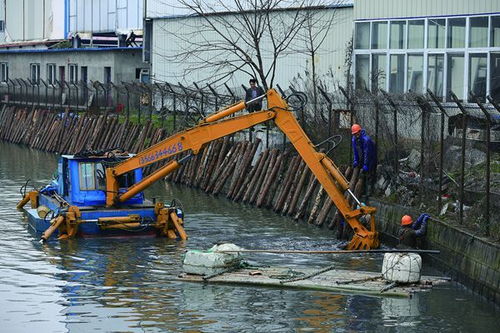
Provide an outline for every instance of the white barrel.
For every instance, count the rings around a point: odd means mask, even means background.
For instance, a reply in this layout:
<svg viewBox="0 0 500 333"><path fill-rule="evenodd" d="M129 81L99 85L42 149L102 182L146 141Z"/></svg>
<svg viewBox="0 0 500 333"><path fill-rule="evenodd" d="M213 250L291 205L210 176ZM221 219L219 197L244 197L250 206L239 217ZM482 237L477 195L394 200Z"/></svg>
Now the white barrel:
<svg viewBox="0 0 500 333"><path fill-rule="evenodd" d="M386 253L383 260L382 273L384 279L391 282L408 283L415 283L420 281L421 274L422 260L420 255L413 253Z"/></svg>

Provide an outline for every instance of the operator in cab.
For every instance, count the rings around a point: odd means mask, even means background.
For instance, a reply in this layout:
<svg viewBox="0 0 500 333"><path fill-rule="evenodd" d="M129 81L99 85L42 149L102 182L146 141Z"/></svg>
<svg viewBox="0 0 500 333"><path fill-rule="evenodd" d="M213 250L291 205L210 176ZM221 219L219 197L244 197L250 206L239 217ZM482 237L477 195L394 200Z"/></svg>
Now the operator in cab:
<svg viewBox="0 0 500 333"><path fill-rule="evenodd" d="M421 249L426 235L427 226L427 222L430 217L429 215L424 213L420 215L414 223L411 215L404 215L401 220L401 225L398 233L399 243L397 248L402 249L416 249Z"/></svg>
<svg viewBox="0 0 500 333"><path fill-rule="evenodd" d="M377 157L377 148L376 144L366 132L359 124L353 124L351 128L352 138L353 162L353 168L361 167L361 173L365 179L364 183L365 185L365 196L371 196L376 179Z"/></svg>

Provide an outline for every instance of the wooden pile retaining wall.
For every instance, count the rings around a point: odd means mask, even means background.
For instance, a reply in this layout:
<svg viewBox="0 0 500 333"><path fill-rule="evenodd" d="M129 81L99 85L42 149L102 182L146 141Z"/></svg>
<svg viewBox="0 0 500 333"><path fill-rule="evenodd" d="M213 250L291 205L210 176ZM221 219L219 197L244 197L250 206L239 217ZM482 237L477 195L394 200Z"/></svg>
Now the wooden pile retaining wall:
<svg viewBox="0 0 500 333"><path fill-rule="evenodd" d="M340 219L331 201L303 161L295 151L280 151L275 148L265 150L256 156L260 141L250 142L244 141L234 142L229 136L212 142L175 172L167 177L166 181L200 189L209 194L224 196L230 200L273 210L279 214L320 226L327 225L332 230ZM134 153L141 151L148 146L156 143L167 137L166 130L155 127L149 122L143 125L120 122L115 116L86 114L78 116L69 112L59 113L38 109L29 110L21 108L3 106L0 115L0 139L8 142L26 145L31 148L63 154L72 154L85 150L104 150L118 148ZM147 167L146 173L151 171L153 167Z"/></svg>

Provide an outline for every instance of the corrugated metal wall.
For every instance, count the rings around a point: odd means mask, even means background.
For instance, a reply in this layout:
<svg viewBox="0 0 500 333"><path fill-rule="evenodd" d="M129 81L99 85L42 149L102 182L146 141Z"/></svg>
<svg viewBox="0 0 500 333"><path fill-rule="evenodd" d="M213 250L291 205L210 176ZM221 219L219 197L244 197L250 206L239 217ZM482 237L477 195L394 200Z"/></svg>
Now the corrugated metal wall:
<svg viewBox="0 0 500 333"><path fill-rule="evenodd" d="M154 80L161 81L175 82L179 81L190 85L193 81L212 82L218 73L214 73L212 68L205 65L198 69L196 64L185 61L174 61L175 55L185 50L188 43L200 41L204 38L214 39L216 35L207 33L196 33L202 26L200 18L190 17L171 19L153 19L152 75ZM344 76L346 47L352 36L352 18L353 11L352 7L328 10L334 14L334 22L325 41L322 45L315 60L319 76L325 76L331 70L335 78L328 81L333 83L334 79L342 83L345 82ZM276 82L286 88L291 80L299 74L304 76L306 70L310 70L309 56L290 50L289 54L280 59L277 68ZM247 84L250 75L240 72L235 74L228 84L233 87L239 87L242 83ZM223 58L230 61L231 54L218 54L218 58ZM270 41L264 41L264 49L269 52L273 49L270 45L265 45ZM264 61L270 57L268 52L264 56ZM189 74L185 75L189 70L193 70ZM183 38L187 41L182 41L178 38ZM242 41L240 46L245 47Z"/></svg>
<svg viewBox="0 0 500 333"><path fill-rule="evenodd" d="M126 31L138 29L142 29L143 23L143 0L69 0L70 13L69 22L69 29L71 33L82 32L103 32Z"/></svg>
<svg viewBox="0 0 500 333"><path fill-rule="evenodd" d="M9 42L39 40L52 38L53 39L64 38L64 30L62 22L64 22L64 13L61 9L64 5L64 0L5 0L6 12L6 18L5 41Z"/></svg>
<svg viewBox="0 0 500 333"><path fill-rule="evenodd" d="M500 0L355 0L354 5L354 16L355 20L364 19L389 18L406 17L437 16L487 13L500 12Z"/></svg>

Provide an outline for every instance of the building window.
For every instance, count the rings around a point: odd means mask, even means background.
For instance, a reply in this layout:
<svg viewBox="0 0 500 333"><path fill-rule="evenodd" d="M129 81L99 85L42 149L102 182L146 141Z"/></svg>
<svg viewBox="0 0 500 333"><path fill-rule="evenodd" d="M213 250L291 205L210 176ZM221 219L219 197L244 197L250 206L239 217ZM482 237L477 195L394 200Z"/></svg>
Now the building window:
<svg viewBox="0 0 500 333"><path fill-rule="evenodd" d="M35 84L39 84L40 78L40 64L38 63L32 63L34 64L30 64L30 75L31 81Z"/></svg>
<svg viewBox="0 0 500 333"><path fill-rule="evenodd" d="M448 54L447 83L447 88L448 92L451 91L461 100L463 100L464 82L464 54ZM450 94L448 94L448 101L452 101Z"/></svg>
<svg viewBox="0 0 500 333"><path fill-rule="evenodd" d="M428 48L445 48L446 19L428 19Z"/></svg>
<svg viewBox="0 0 500 333"><path fill-rule="evenodd" d="M355 48L358 49L369 49L370 45L370 23L368 22L364 22L362 23L356 23L355 28Z"/></svg>
<svg viewBox="0 0 500 333"><path fill-rule="evenodd" d="M5 30L5 22L4 20L0 20L0 32L4 32Z"/></svg>
<svg viewBox="0 0 500 333"><path fill-rule="evenodd" d="M444 86L443 87L444 79L444 54L433 54L428 56L427 88L431 90L437 97L442 99Z"/></svg>
<svg viewBox="0 0 500 333"><path fill-rule="evenodd" d="M408 71L407 75L408 85L408 90L417 93L423 93L423 55L408 55Z"/></svg>
<svg viewBox="0 0 500 333"><path fill-rule="evenodd" d="M469 23L469 47L488 47L488 17L471 17Z"/></svg>
<svg viewBox="0 0 500 333"><path fill-rule="evenodd" d="M386 49L387 47L387 28L388 24L385 20L385 22L374 22L372 26L372 35L371 48L374 49Z"/></svg>
<svg viewBox="0 0 500 333"><path fill-rule="evenodd" d="M494 47L500 47L500 16L495 16L491 17L491 46Z"/></svg>
<svg viewBox="0 0 500 333"><path fill-rule="evenodd" d="M403 49L405 44L406 36L406 21L392 21L390 24L390 48L393 49Z"/></svg>
<svg viewBox="0 0 500 333"><path fill-rule="evenodd" d="M47 64L47 78L48 84L54 85L56 80L56 65L54 64Z"/></svg>
<svg viewBox="0 0 500 333"><path fill-rule="evenodd" d="M493 99L496 102L500 103L500 53L491 53L490 58L490 94L489 94Z"/></svg>
<svg viewBox="0 0 500 333"><path fill-rule="evenodd" d="M448 24L448 48L465 48L465 31L466 19L464 18L455 18L453 19L449 19Z"/></svg>
<svg viewBox="0 0 500 333"><path fill-rule="evenodd" d="M9 78L8 67L8 63L4 62L3 62L1 63L0 64L0 81L3 82L7 82Z"/></svg>
<svg viewBox="0 0 500 333"><path fill-rule="evenodd" d="M386 89L386 74L387 56L384 54L372 54L372 92L376 92L381 89Z"/></svg>
<svg viewBox="0 0 500 333"><path fill-rule="evenodd" d="M76 64L69 64L69 82L72 83L76 83L78 80L78 65Z"/></svg>
<svg viewBox="0 0 500 333"><path fill-rule="evenodd" d="M483 101L487 102L486 96L490 95L496 102L500 102L500 14L488 15L482 14L482 16L458 16L446 18L438 17L403 20L402 19L365 21L355 23L355 35L353 55L355 70L355 84L357 89L377 91L386 87L390 93L401 93L408 91L423 93L428 89L441 99L452 102L449 92L453 91L459 99L474 102L467 96L471 91Z"/></svg>
<svg viewBox="0 0 500 333"><path fill-rule="evenodd" d="M369 79L369 63L370 55L357 55L356 58L356 67L355 74L356 88L361 90L365 90L368 89Z"/></svg>
<svg viewBox="0 0 500 333"><path fill-rule="evenodd" d="M480 101L485 101L486 93L487 66L487 54L470 54L469 61L469 91L470 91L479 98ZM472 102L475 100L469 100Z"/></svg>
<svg viewBox="0 0 500 333"><path fill-rule="evenodd" d="M425 21L423 20L413 20L408 22L408 48L411 49L420 49L424 47L424 33Z"/></svg>
<svg viewBox="0 0 500 333"><path fill-rule="evenodd" d="M390 93L402 93L404 90L404 76L405 72L404 65L405 55L403 54L390 55L390 66L389 89Z"/></svg>

